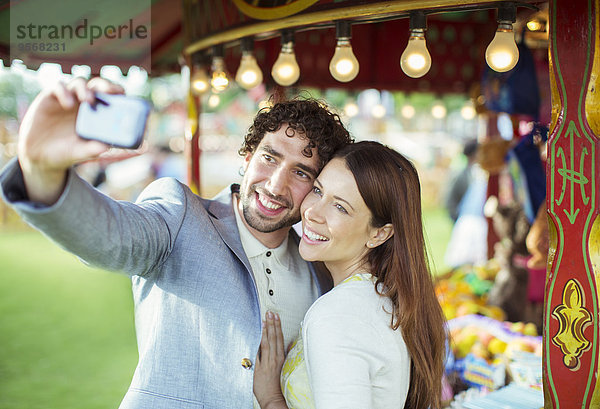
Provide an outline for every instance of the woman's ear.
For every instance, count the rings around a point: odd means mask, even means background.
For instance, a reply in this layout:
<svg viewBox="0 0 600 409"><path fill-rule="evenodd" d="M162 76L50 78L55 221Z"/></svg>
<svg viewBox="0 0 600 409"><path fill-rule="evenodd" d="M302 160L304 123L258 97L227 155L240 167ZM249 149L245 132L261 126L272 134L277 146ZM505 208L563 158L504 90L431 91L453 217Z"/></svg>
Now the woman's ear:
<svg viewBox="0 0 600 409"><path fill-rule="evenodd" d="M392 223L388 223L383 226L375 228L374 229L370 238L367 243L367 247L374 248L382 244L386 241L391 237L392 237L394 233L394 229Z"/></svg>

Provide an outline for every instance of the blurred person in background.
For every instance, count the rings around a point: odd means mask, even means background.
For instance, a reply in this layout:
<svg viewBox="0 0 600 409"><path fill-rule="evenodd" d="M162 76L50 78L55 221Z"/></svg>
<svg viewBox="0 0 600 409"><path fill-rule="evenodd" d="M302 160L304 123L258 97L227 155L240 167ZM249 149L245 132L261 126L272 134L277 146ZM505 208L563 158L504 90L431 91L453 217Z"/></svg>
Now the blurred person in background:
<svg viewBox="0 0 600 409"><path fill-rule="evenodd" d="M465 143L462 154L466 157L467 162L463 168L456 174L452 177L445 195L445 207L453 221L456 222L459 215L460 205L473 179L473 165L475 164L478 144L476 140L470 140Z"/></svg>
<svg viewBox="0 0 600 409"><path fill-rule="evenodd" d="M487 176L476 162L478 147L477 141L473 140L465 144L463 152L467 159L467 165L451 180L446 198L446 207L454 222L450 238L445 252L444 261L447 266L454 268L467 264L475 264L485 262L487 258L487 235L488 229L487 222L484 216L484 206L487 196Z"/></svg>

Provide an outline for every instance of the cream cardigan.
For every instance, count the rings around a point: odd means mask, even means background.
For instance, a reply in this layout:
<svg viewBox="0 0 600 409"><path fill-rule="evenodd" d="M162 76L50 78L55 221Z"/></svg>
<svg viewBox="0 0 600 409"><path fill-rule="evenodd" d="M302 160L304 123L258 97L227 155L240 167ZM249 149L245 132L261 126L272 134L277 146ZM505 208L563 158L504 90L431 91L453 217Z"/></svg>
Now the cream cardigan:
<svg viewBox="0 0 600 409"><path fill-rule="evenodd" d="M348 278L315 302L308 311L302 325L302 339L288 355L282 375L283 391L289 406L295 409L313 408L322 409L348 408L367 409L401 408L405 405L410 380L410 359L400 330L391 330L391 305L388 299L380 296L375 292L374 283L370 274L360 274Z"/></svg>

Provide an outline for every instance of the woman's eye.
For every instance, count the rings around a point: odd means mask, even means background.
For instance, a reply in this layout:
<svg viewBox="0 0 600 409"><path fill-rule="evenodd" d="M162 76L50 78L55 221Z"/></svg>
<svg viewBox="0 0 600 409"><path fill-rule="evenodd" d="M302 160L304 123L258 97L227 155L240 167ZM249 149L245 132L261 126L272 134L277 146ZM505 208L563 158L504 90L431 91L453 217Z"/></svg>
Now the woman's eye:
<svg viewBox="0 0 600 409"><path fill-rule="evenodd" d="M317 186L313 186L312 190L313 192L314 193L318 195L321 195L321 191Z"/></svg>
<svg viewBox="0 0 600 409"><path fill-rule="evenodd" d="M347 214L347 212L345 208L341 205L339 204L335 204L335 207L341 212L345 214Z"/></svg>

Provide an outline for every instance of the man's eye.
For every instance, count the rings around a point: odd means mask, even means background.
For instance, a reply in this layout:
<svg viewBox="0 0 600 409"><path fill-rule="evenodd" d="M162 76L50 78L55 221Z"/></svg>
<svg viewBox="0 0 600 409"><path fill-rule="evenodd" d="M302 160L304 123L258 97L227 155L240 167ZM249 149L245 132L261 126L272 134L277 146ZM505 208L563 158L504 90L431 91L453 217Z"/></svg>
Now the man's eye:
<svg viewBox="0 0 600 409"><path fill-rule="evenodd" d="M303 171L298 170L297 172L296 170L296 174L302 178L309 178L309 175Z"/></svg>
<svg viewBox="0 0 600 409"><path fill-rule="evenodd" d="M267 154L264 154L263 157L265 160L265 161L269 162L273 162L276 160L273 157Z"/></svg>

